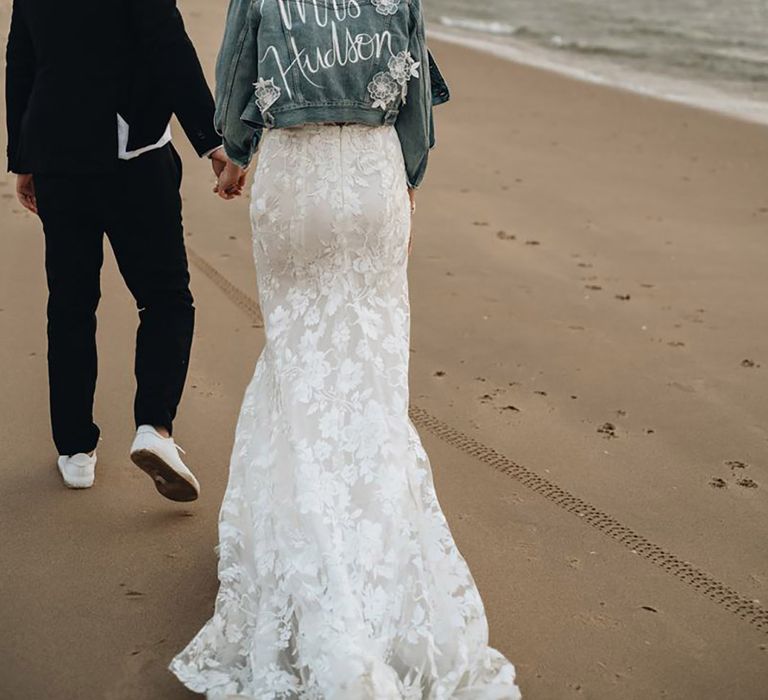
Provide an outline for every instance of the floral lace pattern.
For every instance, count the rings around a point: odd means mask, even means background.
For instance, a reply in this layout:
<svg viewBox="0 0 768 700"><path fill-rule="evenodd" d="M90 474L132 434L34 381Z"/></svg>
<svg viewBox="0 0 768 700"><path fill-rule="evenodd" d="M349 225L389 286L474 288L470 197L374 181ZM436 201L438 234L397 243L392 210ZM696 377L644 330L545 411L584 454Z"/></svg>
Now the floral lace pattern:
<svg viewBox="0 0 768 700"><path fill-rule="evenodd" d="M489 646L487 624L481 598L438 504L428 459L408 414L409 310L407 268L410 214L402 152L394 127L312 125L264 132L251 205L257 275L267 341L244 399L232 455L229 482L220 517L219 590L213 617L170 667L188 687L212 700L512 700L519 698L513 665Z"/></svg>
<svg viewBox="0 0 768 700"><path fill-rule="evenodd" d="M398 53L390 58L388 64L388 71L377 73L369 84L368 90L373 102L373 107L385 110L399 98L405 101L407 94L409 80L414 77L418 78L421 62L417 61L411 56L410 52L406 50Z"/></svg>
<svg viewBox="0 0 768 700"><path fill-rule="evenodd" d="M400 4L400 0L372 0L372 3L379 14L386 15L393 15L397 13Z"/></svg>
<svg viewBox="0 0 768 700"><path fill-rule="evenodd" d="M280 97L282 91L280 87L276 85L274 79L267 80L261 77L254 85L257 106L264 115L273 104L277 102Z"/></svg>
<svg viewBox="0 0 768 700"><path fill-rule="evenodd" d="M386 110L390 104L393 104L401 94L402 88L389 72L378 72L369 84L368 89L370 95L373 101L373 107Z"/></svg>
<svg viewBox="0 0 768 700"><path fill-rule="evenodd" d="M406 86L409 80L413 77L419 78L419 68L421 64L412 57L409 51L402 51L391 57L388 63L389 72L396 82L402 86Z"/></svg>

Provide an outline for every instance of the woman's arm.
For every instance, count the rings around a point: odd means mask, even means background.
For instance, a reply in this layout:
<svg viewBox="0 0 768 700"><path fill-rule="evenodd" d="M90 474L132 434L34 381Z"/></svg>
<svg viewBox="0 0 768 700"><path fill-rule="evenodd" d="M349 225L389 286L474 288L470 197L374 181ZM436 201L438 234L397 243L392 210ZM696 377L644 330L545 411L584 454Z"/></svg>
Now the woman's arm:
<svg viewBox="0 0 768 700"><path fill-rule="evenodd" d="M409 81L406 101L400 110L395 126L402 145L409 188L414 189L420 185L426 171L429 151L434 143L434 135L432 117L432 97L430 77L430 62L426 42L423 14L420 2L413 2L411 6L412 18L412 25L410 33L409 50L412 58L420 63L418 77L414 77Z"/></svg>
<svg viewBox="0 0 768 700"><path fill-rule="evenodd" d="M248 166L260 140L262 129L249 126L240 119L252 98L258 70L258 53L256 37L259 18L255 0L231 0L228 12L222 45L218 56L216 70L216 103L215 128L222 137L227 155L234 163L243 168Z"/></svg>

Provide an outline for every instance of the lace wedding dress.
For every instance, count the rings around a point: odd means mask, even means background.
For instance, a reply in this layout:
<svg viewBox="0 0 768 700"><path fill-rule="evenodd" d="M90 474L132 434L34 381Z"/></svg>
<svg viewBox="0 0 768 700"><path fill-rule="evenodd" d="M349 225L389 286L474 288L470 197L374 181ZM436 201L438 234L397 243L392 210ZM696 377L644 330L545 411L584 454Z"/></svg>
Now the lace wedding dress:
<svg viewBox="0 0 768 700"><path fill-rule="evenodd" d="M267 343L243 402L231 464L231 475L220 518L219 577L221 584L213 617L170 667L183 684L211 700L292 698L318 700L507 700L519 698L513 665L489 646L484 607L466 564L456 547L436 497L429 462L408 416L409 306L406 270L410 212L400 143L393 127L316 125L267 131L261 144L251 209L260 300L265 318Z"/></svg>

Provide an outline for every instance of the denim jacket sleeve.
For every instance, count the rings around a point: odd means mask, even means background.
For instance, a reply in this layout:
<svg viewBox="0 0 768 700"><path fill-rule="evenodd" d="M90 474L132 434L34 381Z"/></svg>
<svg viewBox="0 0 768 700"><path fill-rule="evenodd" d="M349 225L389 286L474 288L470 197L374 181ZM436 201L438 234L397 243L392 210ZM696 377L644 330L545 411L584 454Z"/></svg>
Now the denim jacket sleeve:
<svg viewBox="0 0 768 700"><path fill-rule="evenodd" d="M418 78L411 79L405 102L401 107L395 126L402 146L408 183L410 188L417 188L423 180L427 167L429 151L435 144L433 113L433 89L431 74L436 66L427 48L423 15L420 2L414 1L411 5L411 25L409 45L409 51L420 63Z"/></svg>
<svg viewBox="0 0 768 700"><path fill-rule="evenodd" d="M255 0L230 0L225 32L216 66L216 103L215 128L222 137L225 150L231 160L242 167L249 165L261 137L262 127L242 120L241 116L246 109L253 93L253 84L257 81L258 65L258 49L256 45L257 29L259 18Z"/></svg>

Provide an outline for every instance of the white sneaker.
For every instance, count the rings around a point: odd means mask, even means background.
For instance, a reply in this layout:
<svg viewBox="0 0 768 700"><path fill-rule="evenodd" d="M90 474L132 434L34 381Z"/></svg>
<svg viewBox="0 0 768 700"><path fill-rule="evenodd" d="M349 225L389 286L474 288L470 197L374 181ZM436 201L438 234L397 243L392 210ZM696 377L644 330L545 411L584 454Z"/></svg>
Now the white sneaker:
<svg viewBox="0 0 768 700"><path fill-rule="evenodd" d="M59 456L57 465L66 486L71 489L86 489L92 487L95 479L95 468L97 460L95 451L92 455L81 453L70 456Z"/></svg>
<svg viewBox="0 0 768 700"><path fill-rule="evenodd" d="M143 425L138 428L131 450L130 458L135 464L152 478L159 493L170 500L181 502L195 501L199 496L200 489L198 481L179 456L180 449L171 438L166 438L159 434L153 426Z"/></svg>

